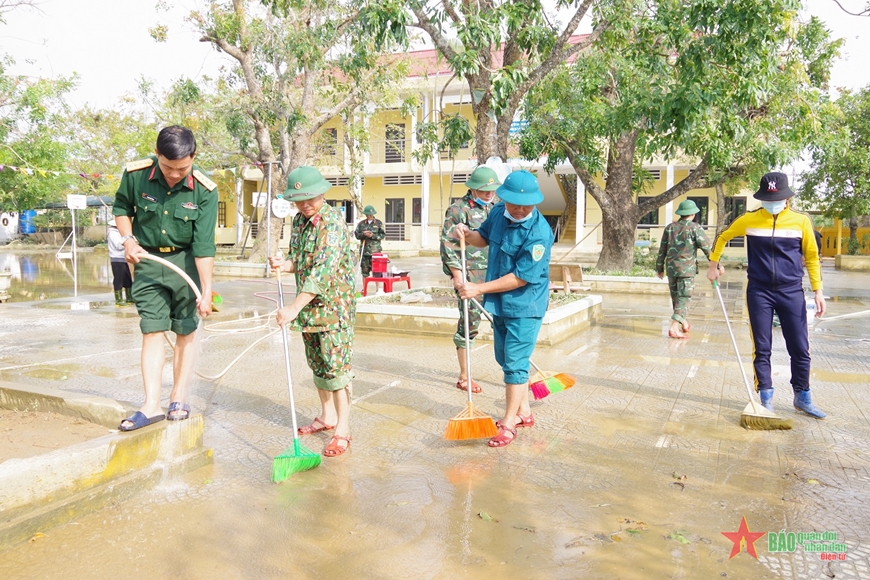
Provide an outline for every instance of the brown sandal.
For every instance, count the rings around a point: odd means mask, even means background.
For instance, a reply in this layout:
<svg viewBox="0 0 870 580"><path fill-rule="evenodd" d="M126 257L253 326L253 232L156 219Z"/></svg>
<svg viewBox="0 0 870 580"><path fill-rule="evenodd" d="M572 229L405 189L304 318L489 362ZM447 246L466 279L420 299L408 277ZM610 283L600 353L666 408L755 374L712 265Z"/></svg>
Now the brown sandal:
<svg viewBox="0 0 870 580"><path fill-rule="evenodd" d="M315 418L311 424L307 426L299 427L297 431L301 435L309 435L323 431L331 430L335 428L335 425L330 426L326 424L318 418Z"/></svg>
<svg viewBox="0 0 870 580"><path fill-rule="evenodd" d="M500 422L496 422L496 426L498 427L498 435L490 439L488 443L489 447L504 447L513 442L517 435L517 431L516 428L509 428L505 426ZM510 438L506 435L510 433Z"/></svg>
<svg viewBox="0 0 870 580"><path fill-rule="evenodd" d="M456 388L460 390L467 391L467 380L459 380L456 384ZM478 383L472 380L471 382L472 388L472 393L478 394L482 392L482 390Z"/></svg>
<svg viewBox="0 0 870 580"><path fill-rule="evenodd" d="M350 435L345 437L334 435L329 443L323 451L323 455L329 457L335 457L341 455L349 449L351 441ZM345 441L346 445L342 447L338 443L338 441Z"/></svg>

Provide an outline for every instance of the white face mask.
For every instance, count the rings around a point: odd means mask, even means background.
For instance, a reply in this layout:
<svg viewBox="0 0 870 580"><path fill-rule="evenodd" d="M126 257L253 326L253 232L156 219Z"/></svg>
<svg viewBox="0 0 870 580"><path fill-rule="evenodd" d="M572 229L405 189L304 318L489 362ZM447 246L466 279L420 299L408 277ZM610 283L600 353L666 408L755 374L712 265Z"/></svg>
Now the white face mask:
<svg viewBox="0 0 870 580"><path fill-rule="evenodd" d="M473 197L474 202L483 207L484 207L490 204L491 200L490 201L486 201L476 197Z"/></svg>
<svg viewBox="0 0 870 580"><path fill-rule="evenodd" d="M786 205L786 200L770 202L761 202L762 207L772 215L776 215L785 209Z"/></svg>
<svg viewBox="0 0 870 580"><path fill-rule="evenodd" d="M507 209L505 209L504 214L506 218L507 218L514 223L520 223L526 221L532 217L534 213L534 211L530 212L527 216L521 219L517 219L510 215L510 214Z"/></svg>

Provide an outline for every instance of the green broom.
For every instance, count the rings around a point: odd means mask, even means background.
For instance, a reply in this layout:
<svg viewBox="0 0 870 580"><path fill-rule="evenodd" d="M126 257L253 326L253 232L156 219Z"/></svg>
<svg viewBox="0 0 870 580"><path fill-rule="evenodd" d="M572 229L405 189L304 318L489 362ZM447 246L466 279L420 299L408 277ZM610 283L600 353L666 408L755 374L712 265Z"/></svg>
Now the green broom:
<svg viewBox="0 0 870 580"><path fill-rule="evenodd" d="M463 299L462 304L464 316L464 330L467 377L467 407L456 416L449 421L444 434L444 440L465 440L494 437L499 433L491 416L474 407L472 399L472 384L468 303L468 299ZM465 244L465 240L463 236L460 240L460 248L463 283L467 282Z"/></svg>
<svg viewBox="0 0 870 580"><path fill-rule="evenodd" d="M570 375L563 373L547 373L541 370L530 358L529 361L531 365L536 371L540 378L529 385L535 400L540 400L548 396L553 393L561 392L572 387L576 384L576 379ZM486 317L492 325L493 322L492 315L487 311L483 307L475 298L471 300Z"/></svg>
<svg viewBox="0 0 870 580"><path fill-rule="evenodd" d="M740 425L749 430L791 430L793 425L791 419L782 419L766 408L755 402L749 382L738 349L735 337L728 317L726 308L717 279L712 284L715 287L739 366L747 392L749 402L740 417Z"/></svg>
<svg viewBox="0 0 870 580"><path fill-rule="evenodd" d="M293 435L293 445L274 458L273 462L271 480L276 483L286 480L291 475L297 472L309 470L319 466L321 462L321 456L301 445L299 438L296 417L295 405L292 385L288 336L286 326L281 327L283 343L286 373L287 377ZM284 307L284 301L280 270L276 270L279 302L279 309Z"/></svg>

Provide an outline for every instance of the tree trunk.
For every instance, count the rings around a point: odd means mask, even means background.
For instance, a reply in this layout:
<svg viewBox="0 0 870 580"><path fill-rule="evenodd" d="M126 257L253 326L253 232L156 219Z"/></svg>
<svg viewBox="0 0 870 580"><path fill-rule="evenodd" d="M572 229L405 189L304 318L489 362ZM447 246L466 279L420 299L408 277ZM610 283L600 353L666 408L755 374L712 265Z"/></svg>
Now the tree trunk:
<svg viewBox="0 0 870 580"><path fill-rule="evenodd" d="M621 211L612 207L603 211L602 222L602 250L596 268L604 272L617 271L630 271L633 265L635 232L637 224L637 220L632 211Z"/></svg>
<svg viewBox="0 0 870 580"><path fill-rule="evenodd" d="M858 228L858 217L855 205L853 204L850 209L849 226L849 241L847 246L849 254L858 254L860 251L860 247L857 234Z"/></svg>
<svg viewBox="0 0 870 580"><path fill-rule="evenodd" d="M597 265L598 269L604 271L630 271L633 264L635 232L640 215L638 205L634 202L632 188L633 162L638 132L633 131L621 136L611 143L608 154L607 177L605 188L602 195L597 188L591 191L602 210L602 250Z"/></svg>
<svg viewBox="0 0 870 580"><path fill-rule="evenodd" d="M717 209L717 221L715 234L712 239L714 240L718 234L724 230L727 226L727 218L725 206L725 197L723 184L719 183L715 185Z"/></svg>

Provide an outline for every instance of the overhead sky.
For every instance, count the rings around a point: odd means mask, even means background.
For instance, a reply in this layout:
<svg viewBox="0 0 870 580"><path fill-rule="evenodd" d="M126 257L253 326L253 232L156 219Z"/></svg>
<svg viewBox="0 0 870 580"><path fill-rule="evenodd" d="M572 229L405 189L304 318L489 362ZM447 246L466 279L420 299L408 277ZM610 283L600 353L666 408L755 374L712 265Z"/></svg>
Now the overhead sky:
<svg viewBox="0 0 870 580"><path fill-rule="evenodd" d="M231 63L229 57L214 50L209 44L200 42L192 26L183 22L186 14L207 4L207 0L165 0L173 7L167 12L157 12L157 0L37 0L38 10L19 8L5 14L7 25L0 25L0 53L10 54L17 62L12 72L47 77L79 73L79 86L71 99L74 106L89 104L98 108L111 108L122 95L136 93L138 80L145 77L164 89L183 76L196 80L203 75L215 75L221 66ZM833 0L809 0L804 15L813 14L821 17L836 36L847 39L843 57L833 68L832 86L856 88L870 84L870 66L862 65L862 58L870 53L870 18L850 16L839 9ZM148 29L157 24L168 24L170 32L168 43L157 43L149 36ZM840 0L843 5L857 12L864 6L866 0Z"/></svg>

